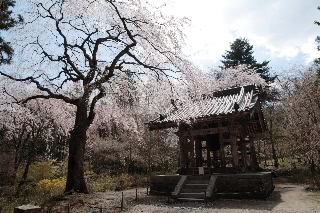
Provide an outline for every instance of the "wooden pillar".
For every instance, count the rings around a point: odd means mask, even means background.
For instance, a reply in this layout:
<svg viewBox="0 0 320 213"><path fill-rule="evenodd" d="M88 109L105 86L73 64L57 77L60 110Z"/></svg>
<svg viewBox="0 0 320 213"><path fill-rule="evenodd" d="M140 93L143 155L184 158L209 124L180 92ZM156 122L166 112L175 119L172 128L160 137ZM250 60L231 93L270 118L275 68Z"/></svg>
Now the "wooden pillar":
<svg viewBox="0 0 320 213"><path fill-rule="evenodd" d="M253 171L257 171L259 169L259 165L257 161L256 153L255 149L254 142L252 139L252 138L249 139L250 143L250 154L251 152L250 158L251 162L250 163L251 166Z"/></svg>
<svg viewBox="0 0 320 213"><path fill-rule="evenodd" d="M230 135L231 152L232 156L232 164L234 168L238 168L239 158L238 153L237 138L234 131Z"/></svg>
<svg viewBox="0 0 320 213"><path fill-rule="evenodd" d="M191 160L190 158L191 163L191 167L195 167L195 162L196 164L195 159L195 142L194 137L190 137L190 141L191 145L190 143Z"/></svg>
<svg viewBox="0 0 320 213"><path fill-rule="evenodd" d="M250 154L250 144L248 142L250 141L247 141L246 146L246 153L247 151L246 160L247 168L251 167L251 163L250 156L248 153L248 150Z"/></svg>
<svg viewBox="0 0 320 213"><path fill-rule="evenodd" d="M201 142L198 138L196 141L195 139L195 144L196 160L196 167L198 167L202 166L202 153Z"/></svg>
<svg viewBox="0 0 320 213"><path fill-rule="evenodd" d="M218 160L219 156L218 158L219 154L218 156L218 151L213 151L214 161L215 159L214 163L215 161L214 166L216 168L221 167L221 163L219 164Z"/></svg>
<svg viewBox="0 0 320 213"><path fill-rule="evenodd" d="M180 168L182 172L182 169L186 168L186 154L187 156L186 149L186 138L182 136L179 136L179 140L180 156Z"/></svg>
<svg viewBox="0 0 320 213"><path fill-rule="evenodd" d="M229 121L230 127L230 142L231 148L232 160L232 164L234 168L238 168L239 166L239 157L238 153L237 136L237 129L235 127L235 122L234 118Z"/></svg>
<svg viewBox="0 0 320 213"><path fill-rule="evenodd" d="M219 139L220 147L220 151L218 152L220 152L219 156L220 154L221 166L223 168L227 167L226 166L225 154L224 145L223 137L223 133L219 131ZM222 127L222 125L220 121L219 123L219 127Z"/></svg>
<svg viewBox="0 0 320 213"><path fill-rule="evenodd" d="M211 159L210 154L209 143L210 142L206 141L207 156L207 167L210 168L211 166Z"/></svg>
<svg viewBox="0 0 320 213"><path fill-rule="evenodd" d="M246 169L247 168L247 164L246 159L247 161L246 156L246 144L244 140L242 138L241 141L241 154L242 164L242 168Z"/></svg>

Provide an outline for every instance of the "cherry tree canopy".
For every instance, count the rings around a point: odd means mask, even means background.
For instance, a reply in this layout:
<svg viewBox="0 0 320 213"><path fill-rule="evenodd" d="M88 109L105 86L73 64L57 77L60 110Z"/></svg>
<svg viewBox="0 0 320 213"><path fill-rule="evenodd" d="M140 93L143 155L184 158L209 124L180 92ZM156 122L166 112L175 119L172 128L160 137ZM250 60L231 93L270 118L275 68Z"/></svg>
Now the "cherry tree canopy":
<svg viewBox="0 0 320 213"><path fill-rule="evenodd" d="M26 25L16 30L13 43L18 51L16 63L11 66L1 67L0 74L12 80L32 85L38 89L38 93L17 101L24 103L34 99L59 99L76 107L74 127L70 134L68 172L66 192L74 190L80 192L88 192L84 178L83 164L87 135L87 131L95 116L95 108L99 100L111 92L115 84L123 85L131 82L125 80L128 75L142 78L154 77L158 80L178 78L177 73L182 71L185 65L181 49L184 37L182 31L185 21L163 15L159 9L140 1L126 0L99 0L93 1L57 0L37 1L25 0L29 7L24 15ZM15 73L8 73L7 70L15 70Z"/></svg>

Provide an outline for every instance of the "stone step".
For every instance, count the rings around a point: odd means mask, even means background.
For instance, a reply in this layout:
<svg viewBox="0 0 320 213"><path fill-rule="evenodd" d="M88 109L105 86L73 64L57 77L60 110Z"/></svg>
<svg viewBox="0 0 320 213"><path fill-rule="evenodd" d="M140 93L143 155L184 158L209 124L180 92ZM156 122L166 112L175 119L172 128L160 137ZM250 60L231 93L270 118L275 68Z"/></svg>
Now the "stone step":
<svg viewBox="0 0 320 213"><path fill-rule="evenodd" d="M182 188L180 192L181 193L202 193L207 190L206 189L206 188Z"/></svg>
<svg viewBox="0 0 320 213"><path fill-rule="evenodd" d="M207 189L208 185L209 184L192 184L188 183L184 185L182 189L203 189L203 190Z"/></svg>
<svg viewBox="0 0 320 213"><path fill-rule="evenodd" d="M203 202L206 200L202 199L188 198L179 198L176 200L183 202Z"/></svg>
<svg viewBox="0 0 320 213"><path fill-rule="evenodd" d="M189 177L188 175L188 180L210 180L210 177L212 176L208 175L190 175Z"/></svg>
<svg viewBox="0 0 320 213"><path fill-rule="evenodd" d="M189 178L186 182L186 184L208 184L209 183L209 179L205 180L189 180Z"/></svg>
<svg viewBox="0 0 320 213"><path fill-rule="evenodd" d="M179 194L179 198L189 198L200 199L204 199L205 195L204 196L204 192L200 193L181 193Z"/></svg>
<svg viewBox="0 0 320 213"><path fill-rule="evenodd" d="M215 193L215 196L219 198L235 199L240 198L244 199L245 198L255 197L255 199L260 199L256 196L254 196L254 193L250 192L229 192L227 193Z"/></svg>
<svg viewBox="0 0 320 213"><path fill-rule="evenodd" d="M246 194L249 193L253 193L251 192L247 192L243 191L245 192L217 192L214 194L222 194L220 195L227 194L242 194L242 193Z"/></svg>

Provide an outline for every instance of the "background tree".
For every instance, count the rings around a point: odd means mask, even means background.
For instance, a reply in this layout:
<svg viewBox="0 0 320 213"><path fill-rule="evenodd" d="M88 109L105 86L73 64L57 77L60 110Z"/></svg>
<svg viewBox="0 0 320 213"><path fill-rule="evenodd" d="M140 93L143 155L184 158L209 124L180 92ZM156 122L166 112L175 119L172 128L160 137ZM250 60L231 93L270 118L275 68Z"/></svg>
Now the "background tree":
<svg viewBox="0 0 320 213"><path fill-rule="evenodd" d="M11 164L6 165L5 169L10 171L11 176L9 179L14 182L18 174L18 170L23 168L24 171L18 189L26 182L30 166L34 161L47 160L54 160L63 158L63 152L65 144L65 139L68 135L70 119L68 117L71 110L59 100L45 100L47 101L34 100L22 105L16 104L9 100L14 97L7 94L5 89L0 96L0 127L3 132L0 145L0 156L8 156L5 154L10 153ZM16 93L15 97L19 97L24 96L23 92L16 89ZM61 112L56 112L57 107L64 110ZM14 84L10 87L15 87L18 85ZM8 84L6 88L10 88Z"/></svg>
<svg viewBox="0 0 320 213"><path fill-rule="evenodd" d="M12 12L9 7L14 7L15 5L15 1L13 0L1 0L0 3L0 31L6 31L13 27L20 21L22 21L22 17L21 16L17 17L20 19L16 20L13 16L12 18ZM6 42L2 36L0 36L0 65L3 64L7 64L11 62L13 51L12 47L11 47L9 42Z"/></svg>
<svg viewBox="0 0 320 213"><path fill-rule="evenodd" d="M320 175L320 144L319 137L320 103L320 88L316 76L317 75L315 66L304 71L302 79L295 79L291 80L291 87L283 101L285 110L286 117L283 123L283 131L286 135L290 144L291 155L303 161L308 166L313 177ZM318 188L320 183L317 180Z"/></svg>
<svg viewBox="0 0 320 213"><path fill-rule="evenodd" d="M318 51L320 51L320 36L317 36L316 40L314 41L316 41L318 45L317 46ZM318 59L315 59L315 63L320 64L320 58L316 58ZM318 21L314 21L315 24L319 26L320 26L320 22ZM320 10L320 7L316 8L319 10Z"/></svg>
<svg viewBox="0 0 320 213"><path fill-rule="evenodd" d="M269 84L273 82L275 78L270 75L269 70L270 68L268 67L269 61L263 61L262 63L258 63L256 59L254 58L253 53L254 55L253 47L246 38L237 38L230 46L230 50L227 50L223 56L221 56L225 59L220 61L224 64L222 65L223 70L220 75L224 75L229 72L230 68L243 67L245 64L245 69L252 71L259 75L265 82L265 84L258 83L254 81L248 82L249 85L255 83L261 87L260 96L260 100L265 101L263 102L270 101L275 101L277 93L275 90L271 90ZM275 162L275 166L278 167L278 161L274 143L273 128L272 119L268 119L268 124L270 128L268 136L264 135L267 139L265 140L269 140L272 145L272 155ZM272 114L271 106L269 106L269 117L272 118L271 114ZM236 72L234 75L234 79L238 79ZM275 103L268 103L272 105ZM261 140L265 143L263 139ZM255 144L260 144L259 142ZM253 149L255 147L252 145Z"/></svg>
<svg viewBox="0 0 320 213"><path fill-rule="evenodd" d="M120 85L123 74L130 73L137 76L142 74L152 76L159 80L170 79L170 73L181 72L183 65L181 58L181 46L184 37L181 29L185 23L184 20L177 20L172 17L166 17L156 8L148 8L143 2L130 0L125 1L101 0L92 2L71 0L67 1L60 0L52 1L33 1L28 2L34 6L26 18L27 25L20 31L19 35L23 35L21 49L25 45L25 52L31 52L36 55L25 56L35 64L30 66L30 62L24 65L18 76L1 71L2 75L12 80L35 85L39 91L38 95L34 95L17 102L25 103L34 99L59 99L75 107L75 114L74 127L70 134L69 145L68 171L65 192L75 191L84 193L88 192L84 176L84 156L88 129L95 117L95 108L100 99L104 97L113 80ZM71 85L77 85L79 92L75 96L68 95L72 89ZM30 35L30 31L38 33L26 39L24 35ZM27 68L34 70L33 75L25 71ZM26 44L24 43L29 39L33 39Z"/></svg>
<svg viewBox="0 0 320 213"><path fill-rule="evenodd" d="M230 46L230 50L227 50L225 54L222 57L225 59L220 61L223 63L222 69L223 68L224 69L232 67L235 67L239 65L248 65L249 68L256 70L257 74L258 72L262 78L268 83L273 81L275 77L271 77L269 73L269 66L268 68L269 61L263 61L262 63L258 63L254 57L253 54L254 54L253 47L246 38L237 38Z"/></svg>

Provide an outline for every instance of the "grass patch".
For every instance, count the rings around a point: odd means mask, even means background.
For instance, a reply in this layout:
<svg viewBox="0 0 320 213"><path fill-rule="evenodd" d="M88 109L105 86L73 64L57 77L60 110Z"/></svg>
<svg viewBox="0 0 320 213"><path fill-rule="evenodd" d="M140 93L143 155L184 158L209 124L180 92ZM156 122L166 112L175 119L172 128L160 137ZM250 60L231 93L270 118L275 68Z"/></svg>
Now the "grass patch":
<svg viewBox="0 0 320 213"><path fill-rule="evenodd" d="M53 161L51 162L35 162L30 167L28 178L25 184L20 189L17 195L17 188L20 178L17 179L17 181L14 185L0 186L0 212L12 212L15 207L26 204L41 205L47 206L48 203L55 203L56 199L63 199L62 193L63 194L66 182L66 170L65 165ZM148 179L146 176L121 174L112 176L97 175L88 169L86 172L87 185L90 192L102 192L110 190L113 191L117 191L124 190L129 188L145 186ZM18 173L17 177L21 177L23 170Z"/></svg>
<svg viewBox="0 0 320 213"><path fill-rule="evenodd" d="M94 175L88 179L88 185L89 191L94 192L103 192L109 190L114 191L118 191L131 188L138 187L143 187L147 185L148 179L146 176L138 175L119 174L121 175L111 176Z"/></svg>
<svg viewBox="0 0 320 213"><path fill-rule="evenodd" d="M2 192L0 200L0 206L1 212L13 212L13 209L18 206L27 204L40 205L52 197L61 194L63 191L63 189L59 187L53 186L49 188L44 189L43 186L40 186L36 184L30 183L23 185L20 189L18 197L15 192L16 192L16 186L14 186L8 187L5 191L7 192Z"/></svg>

